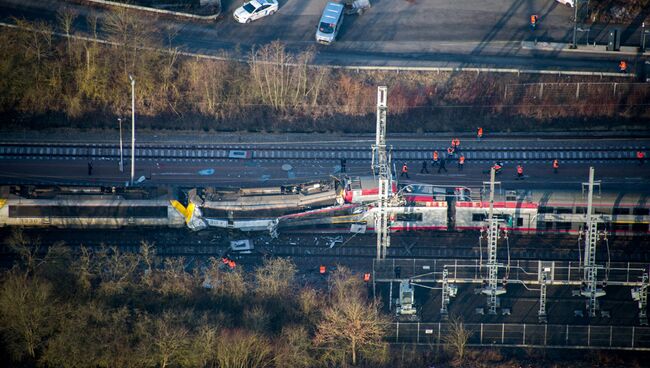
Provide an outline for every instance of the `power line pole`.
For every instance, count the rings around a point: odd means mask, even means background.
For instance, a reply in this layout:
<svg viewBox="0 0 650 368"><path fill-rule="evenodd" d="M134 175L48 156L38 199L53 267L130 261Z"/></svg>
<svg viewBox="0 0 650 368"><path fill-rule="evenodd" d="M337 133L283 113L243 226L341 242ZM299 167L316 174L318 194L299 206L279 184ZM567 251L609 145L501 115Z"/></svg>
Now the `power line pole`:
<svg viewBox="0 0 650 368"><path fill-rule="evenodd" d="M497 296L505 293L505 289L498 286L498 272L500 265L497 261L498 224L498 219L494 218L493 214L494 200L495 185L497 182L495 180L495 168L492 166L490 173L490 186L489 209L487 222L488 226L488 235L487 244L488 260L486 265L488 270L488 275L487 286L483 288L482 293L488 296L488 313L492 315L496 314L498 300Z"/></svg>
<svg viewBox="0 0 650 368"><path fill-rule="evenodd" d="M131 140L131 178L130 182L132 186L134 184L135 166L135 97L134 93L135 89L135 79L129 74L129 78L131 82L132 106L132 128L131 133L132 131Z"/></svg>
<svg viewBox="0 0 650 368"><path fill-rule="evenodd" d="M594 180L594 168L590 167L589 175L587 207L585 233L584 256L583 269L584 267L583 280L583 287L581 291L581 295L588 298L587 306L588 312L590 317L595 317L598 309L598 303L597 298L605 295L605 291L599 288L597 282L597 275L599 266L595 264L596 253L596 249L598 238L597 228L598 218L592 215Z"/></svg>
<svg viewBox="0 0 650 368"><path fill-rule="evenodd" d="M577 38L578 18L578 9L580 4L580 0L575 0L574 7L574 22L573 33L571 49L576 49L577 47Z"/></svg>
<svg viewBox="0 0 650 368"><path fill-rule="evenodd" d="M123 148L122 129L122 118L118 118L119 126L119 130L120 138L119 143L120 141L120 159L119 168L120 172L123 172Z"/></svg>
<svg viewBox="0 0 650 368"><path fill-rule="evenodd" d="M392 186L389 160L386 149L387 100L387 86L379 86L377 94L377 113L376 136L376 142L373 148L373 172L377 173L379 198L375 220L375 229L377 237L377 249L376 256L377 260L386 258L387 249L390 245L390 231L388 221L388 212L389 200Z"/></svg>

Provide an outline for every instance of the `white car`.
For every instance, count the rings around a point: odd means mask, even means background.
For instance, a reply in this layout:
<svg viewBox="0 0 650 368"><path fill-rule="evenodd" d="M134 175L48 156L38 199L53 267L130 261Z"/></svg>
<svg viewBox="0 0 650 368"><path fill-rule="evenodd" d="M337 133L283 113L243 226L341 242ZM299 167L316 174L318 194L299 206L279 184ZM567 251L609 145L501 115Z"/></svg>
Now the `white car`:
<svg viewBox="0 0 650 368"><path fill-rule="evenodd" d="M233 16L236 21L240 23L249 23L254 20L261 18L265 16L274 14L278 8L278 0L251 0L235 10Z"/></svg>
<svg viewBox="0 0 650 368"><path fill-rule="evenodd" d="M574 7L575 3L575 0L555 0L561 4L571 7Z"/></svg>

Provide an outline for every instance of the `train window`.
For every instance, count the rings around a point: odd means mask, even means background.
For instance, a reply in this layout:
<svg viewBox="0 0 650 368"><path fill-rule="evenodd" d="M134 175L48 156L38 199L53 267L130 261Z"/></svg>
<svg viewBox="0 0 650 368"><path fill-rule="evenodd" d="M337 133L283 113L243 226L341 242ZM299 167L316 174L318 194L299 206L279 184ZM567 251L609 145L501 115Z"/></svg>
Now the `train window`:
<svg viewBox="0 0 650 368"><path fill-rule="evenodd" d="M545 222L545 230L552 230L553 228L553 222Z"/></svg>
<svg viewBox="0 0 650 368"><path fill-rule="evenodd" d="M595 215L596 214L611 214L611 208L599 208L597 207L593 209Z"/></svg>
<svg viewBox="0 0 650 368"><path fill-rule="evenodd" d="M578 214L586 214L586 207L576 207L575 209L575 213Z"/></svg>
<svg viewBox="0 0 650 368"><path fill-rule="evenodd" d="M615 231L628 231L629 229L629 224L614 223L613 225L612 223L612 230Z"/></svg>
<svg viewBox="0 0 650 368"><path fill-rule="evenodd" d="M630 209L628 208L622 208L615 207L613 210L612 214L615 215L629 215L630 213Z"/></svg>
<svg viewBox="0 0 650 368"><path fill-rule="evenodd" d="M472 221L475 222L480 222L485 221L486 217L486 215L482 213L475 213L473 214L472 215Z"/></svg>
<svg viewBox="0 0 650 368"><path fill-rule="evenodd" d="M650 209L646 208L634 208L633 211L633 215L640 216L646 216L650 215Z"/></svg>
<svg viewBox="0 0 650 368"><path fill-rule="evenodd" d="M636 223L632 224L632 231L634 232L638 232L647 233L650 229L650 228L649 224L645 223Z"/></svg>
<svg viewBox="0 0 650 368"><path fill-rule="evenodd" d="M547 214L552 214L554 211L554 207L539 207L538 209L538 213L542 214L549 213Z"/></svg>
<svg viewBox="0 0 650 368"><path fill-rule="evenodd" d="M572 223L570 222L557 222L556 225L556 229L560 231L567 231L571 229Z"/></svg>
<svg viewBox="0 0 650 368"><path fill-rule="evenodd" d="M400 213L396 214L396 221L404 221L417 222L421 222L423 219L422 213Z"/></svg>
<svg viewBox="0 0 650 368"><path fill-rule="evenodd" d="M556 208L556 213L559 214L571 214L573 213L573 209L571 208Z"/></svg>
<svg viewBox="0 0 650 368"><path fill-rule="evenodd" d="M523 218L521 217L517 217L517 221L516 226L518 227L522 227L523 225Z"/></svg>

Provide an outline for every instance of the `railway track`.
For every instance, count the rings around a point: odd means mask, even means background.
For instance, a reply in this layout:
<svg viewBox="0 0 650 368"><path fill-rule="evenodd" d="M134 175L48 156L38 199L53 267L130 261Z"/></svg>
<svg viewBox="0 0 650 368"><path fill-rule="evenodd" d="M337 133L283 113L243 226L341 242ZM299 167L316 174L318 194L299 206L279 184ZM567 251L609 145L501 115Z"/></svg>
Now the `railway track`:
<svg viewBox="0 0 650 368"><path fill-rule="evenodd" d="M305 146L221 144L210 145L200 144L177 145L145 143L137 145L135 154L139 160L176 161L205 161L229 159L286 160L296 159L305 160L337 160L343 158L348 160L371 161L371 153L369 144L349 146L343 145L321 146L317 145ZM476 144L463 148L462 152L468 160L479 161L495 161L495 160L524 162L547 161L557 158L563 161L586 162L606 162L635 160L636 151L646 149L645 145L636 143L625 144L579 145L564 143L558 146L545 145L513 146L506 145L494 146L483 146ZM0 159L29 159L36 160L49 159L118 160L120 156L119 144L20 143L0 142ZM428 146L398 147L392 149L394 160L421 160L430 159L432 150L438 150L442 155L447 147L432 145ZM131 152L125 144L123 152L124 159L129 159Z"/></svg>
<svg viewBox="0 0 650 368"><path fill-rule="evenodd" d="M73 247L82 244L89 247L116 246L123 251L132 252L139 252L141 241L145 239L156 246L157 255L165 256L208 257L212 256L219 257L228 252L230 237L226 234L215 233L203 235L178 230L148 231L74 231L58 230L46 232L31 230L24 231L32 239L38 238L44 249L62 240ZM377 255L373 237L355 238L333 236L293 236L289 235L274 240L264 237L254 237L255 249L250 255L240 254L241 258L257 258L265 256L276 256L306 259L362 259L371 260ZM434 259L438 258L457 259L478 259L482 249L485 257L485 244L480 248L476 237L451 233L438 236L418 235L395 236L393 243L388 251L388 258L409 258ZM576 261L581 257L575 240L564 237L551 238L529 237L520 237L510 241L510 258L526 260L553 260ZM622 261L645 262L650 261L650 252L639 251L635 244L638 240L611 242L609 256L612 261ZM498 259L507 259L508 255L506 242L500 242ZM601 246L596 259L606 260L608 256L606 248ZM5 245L0 245L0 254L10 254L10 249ZM0 239L9 237L4 229L0 234ZM332 246L331 239L341 239Z"/></svg>

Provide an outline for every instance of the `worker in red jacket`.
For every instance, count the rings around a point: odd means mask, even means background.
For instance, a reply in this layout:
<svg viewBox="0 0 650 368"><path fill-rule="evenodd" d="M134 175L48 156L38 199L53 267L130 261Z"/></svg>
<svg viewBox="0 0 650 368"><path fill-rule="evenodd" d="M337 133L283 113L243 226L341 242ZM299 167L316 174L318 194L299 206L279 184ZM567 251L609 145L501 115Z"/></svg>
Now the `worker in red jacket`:
<svg viewBox="0 0 650 368"><path fill-rule="evenodd" d="M406 163L404 163L402 167L401 173L400 176L401 177L405 176L408 179L410 179L408 173L408 167Z"/></svg>
<svg viewBox="0 0 650 368"><path fill-rule="evenodd" d="M521 179L523 180L523 175L524 173L523 168L521 164L520 163L517 167L517 178L518 180Z"/></svg>
<svg viewBox="0 0 650 368"><path fill-rule="evenodd" d="M552 163L554 173L556 174L558 173L559 165L559 161L556 159L554 159L553 164Z"/></svg>

